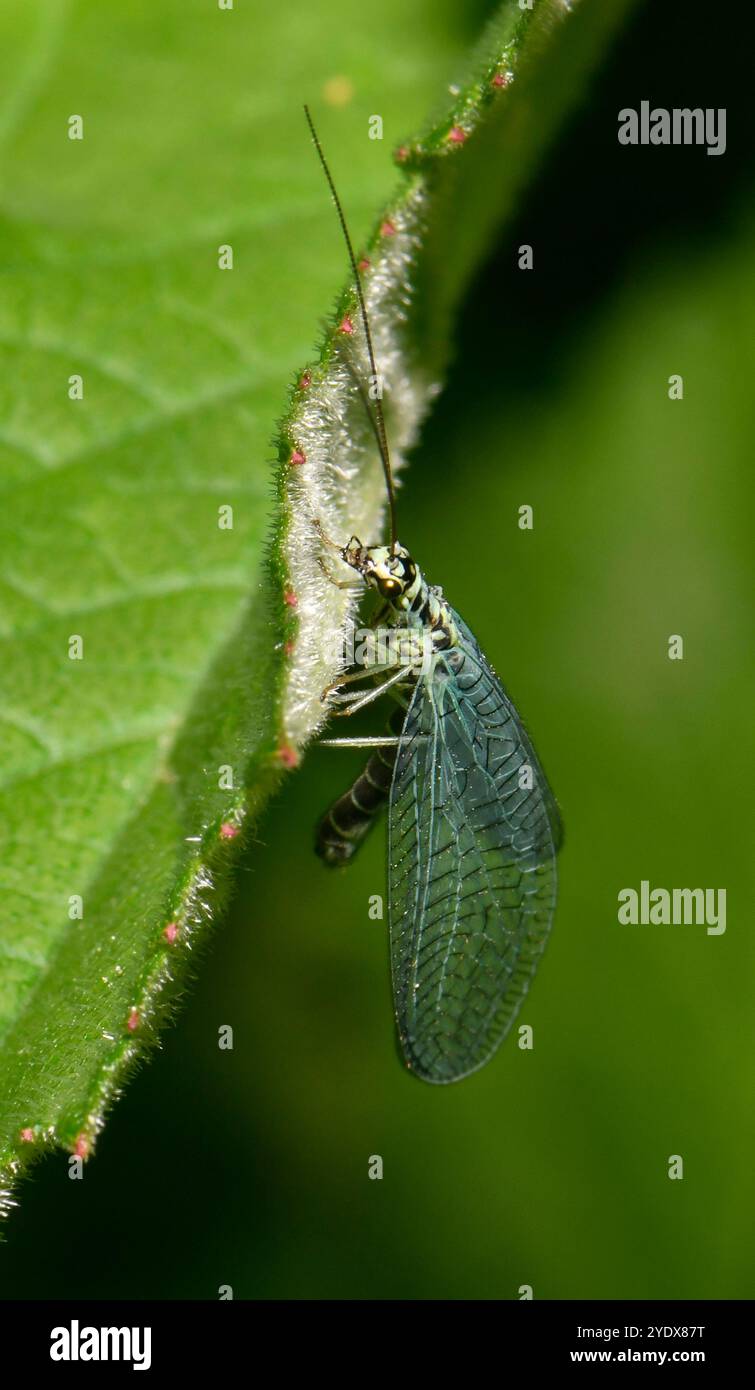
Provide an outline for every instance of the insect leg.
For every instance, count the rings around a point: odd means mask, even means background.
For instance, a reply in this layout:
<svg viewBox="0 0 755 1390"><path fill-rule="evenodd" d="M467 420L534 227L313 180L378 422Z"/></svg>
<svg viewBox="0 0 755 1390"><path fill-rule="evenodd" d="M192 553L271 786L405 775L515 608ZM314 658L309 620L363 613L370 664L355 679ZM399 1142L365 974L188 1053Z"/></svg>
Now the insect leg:
<svg viewBox="0 0 755 1390"><path fill-rule="evenodd" d="M311 522L314 529L322 541L329 549L340 552L341 548L325 531L320 519L312 517Z"/></svg>
<svg viewBox="0 0 755 1390"><path fill-rule="evenodd" d="M335 577L329 568L322 556L317 557L318 564L329 582L340 590L355 592L364 592L364 582L360 579L346 579L340 580Z"/></svg>
<svg viewBox="0 0 755 1390"><path fill-rule="evenodd" d="M375 747L397 747L400 741L399 737L381 736L368 736L361 738L349 738L321 739L316 746L343 747L357 748L361 749Z"/></svg>
<svg viewBox="0 0 755 1390"><path fill-rule="evenodd" d="M414 667L406 666L399 669L395 674L367 693L359 696L345 708L333 711L334 717L344 717L349 716L361 709L381 696L389 689L400 681L405 680L413 674Z"/></svg>
<svg viewBox="0 0 755 1390"><path fill-rule="evenodd" d="M371 667L362 667L355 671L348 672L324 688L319 698L324 702L329 698L338 699L331 693L337 690L343 685L370 678L374 675L379 675L395 669L395 663L390 663L386 665ZM348 695L344 698L357 698L360 692L354 697Z"/></svg>

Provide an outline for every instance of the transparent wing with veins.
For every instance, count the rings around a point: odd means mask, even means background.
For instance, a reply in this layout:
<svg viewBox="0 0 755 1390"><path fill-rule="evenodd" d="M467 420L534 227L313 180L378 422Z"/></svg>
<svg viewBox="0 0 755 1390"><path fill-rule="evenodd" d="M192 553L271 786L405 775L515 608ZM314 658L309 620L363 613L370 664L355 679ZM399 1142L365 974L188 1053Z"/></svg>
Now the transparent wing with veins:
<svg viewBox="0 0 755 1390"><path fill-rule="evenodd" d="M389 802L389 891L392 980L399 1037L408 1066L427 1081L441 1083L458 1080L483 1065L503 1040L530 985L550 929L556 898L556 854L562 834L556 804L520 718L465 623L454 613L461 638L459 648L439 660L431 676L419 678L406 716L397 757Z"/></svg>

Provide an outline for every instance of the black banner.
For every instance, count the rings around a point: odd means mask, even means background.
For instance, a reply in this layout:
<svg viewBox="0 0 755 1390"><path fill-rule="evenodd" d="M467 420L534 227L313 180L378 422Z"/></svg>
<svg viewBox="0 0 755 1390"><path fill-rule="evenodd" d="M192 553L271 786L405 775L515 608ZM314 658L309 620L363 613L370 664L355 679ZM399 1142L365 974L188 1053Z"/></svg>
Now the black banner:
<svg viewBox="0 0 755 1390"><path fill-rule="evenodd" d="M259 1303L232 1301L174 1302L6 1303L3 1314L4 1365L27 1377L41 1374L49 1385L72 1371L83 1382L101 1383L103 1373L147 1373L160 1378L183 1371L216 1375L234 1368L258 1371L274 1356L280 1368L300 1357L309 1362L308 1374L315 1374L325 1355L336 1367L347 1350L353 1374L375 1373L384 1355L386 1376L396 1374L397 1336L412 1341L425 1370L436 1360L446 1367L446 1356L462 1355L469 1371L470 1338L484 1336L487 1356L505 1345L505 1363L537 1371L613 1365L635 1367L704 1367L718 1371L732 1369L746 1353L752 1310L747 1302L499 1302ZM358 1341L361 1370L354 1360L355 1337Z"/></svg>

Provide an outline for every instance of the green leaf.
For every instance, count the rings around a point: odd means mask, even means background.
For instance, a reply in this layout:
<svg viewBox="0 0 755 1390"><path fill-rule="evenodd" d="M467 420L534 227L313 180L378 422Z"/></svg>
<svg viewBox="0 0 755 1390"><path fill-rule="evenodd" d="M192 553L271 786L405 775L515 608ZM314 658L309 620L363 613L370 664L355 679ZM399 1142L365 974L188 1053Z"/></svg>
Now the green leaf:
<svg viewBox="0 0 755 1390"><path fill-rule="evenodd" d="M351 619L347 603L319 567L314 517L336 535L377 535L383 506L380 467L346 359L365 371L362 335L351 288L340 297L316 362L301 376L317 318L343 278L344 251L299 107L306 97L313 105L358 245L367 245L366 284L397 467L413 441L447 363L453 310L558 118L577 94L623 8L542 0L531 13L508 0L486 33L465 78L419 139L406 140L456 68L471 33L457 7L387 1L374 13L341 0L328 8L328 28L310 7L222 11L210 4L143 0L86 7L40 0L0 19L0 176L2 180L0 342L2 355L0 641L2 931L0 941L0 1165L7 1188L30 1158L56 1144L87 1156L130 1067L159 1034L192 958L227 891L230 863L242 832L323 721L319 692L336 667L325 639ZM269 435L295 380L280 437L276 499L271 503ZM374 223L395 179L387 147L401 142L401 187ZM368 117L383 112L384 141L367 139ZM221 247L232 247L233 269L220 269ZM231 506L233 528L218 524Z"/></svg>

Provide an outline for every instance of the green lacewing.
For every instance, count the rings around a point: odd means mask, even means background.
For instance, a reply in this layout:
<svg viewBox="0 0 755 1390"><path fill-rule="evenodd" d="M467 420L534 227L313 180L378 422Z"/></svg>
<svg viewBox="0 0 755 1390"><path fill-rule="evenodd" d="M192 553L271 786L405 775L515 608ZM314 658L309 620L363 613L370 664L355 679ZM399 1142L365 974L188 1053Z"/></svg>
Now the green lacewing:
<svg viewBox="0 0 755 1390"><path fill-rule="evenodd" d="M369 747L370 755L364 771L324 815L317 829L316 850L328 866L348 863L386 802L388 817L388 907L392 987L399 1044L407 1067L420 1079L439 1084L460 1080L485 1064L503 1041L529 988L550 931L556 903L556 856L563 837L559 811L531 742L512 703L469 628L436 586L429 584L408 549L397 539L395 493L382 404L361 392L373 428L384 471L390 522L390 543L366 546L355 536L342 547L321 537L382 601L378 616L395 640L364 643L359 668L345 672L327 694L334 714L349 715L386 694L395 704L386 736L322 740L331 746ZM360 274L342 207L308 108L304 107L311 134L333 198L349 256L373 380L379 379Z"/></svg>

